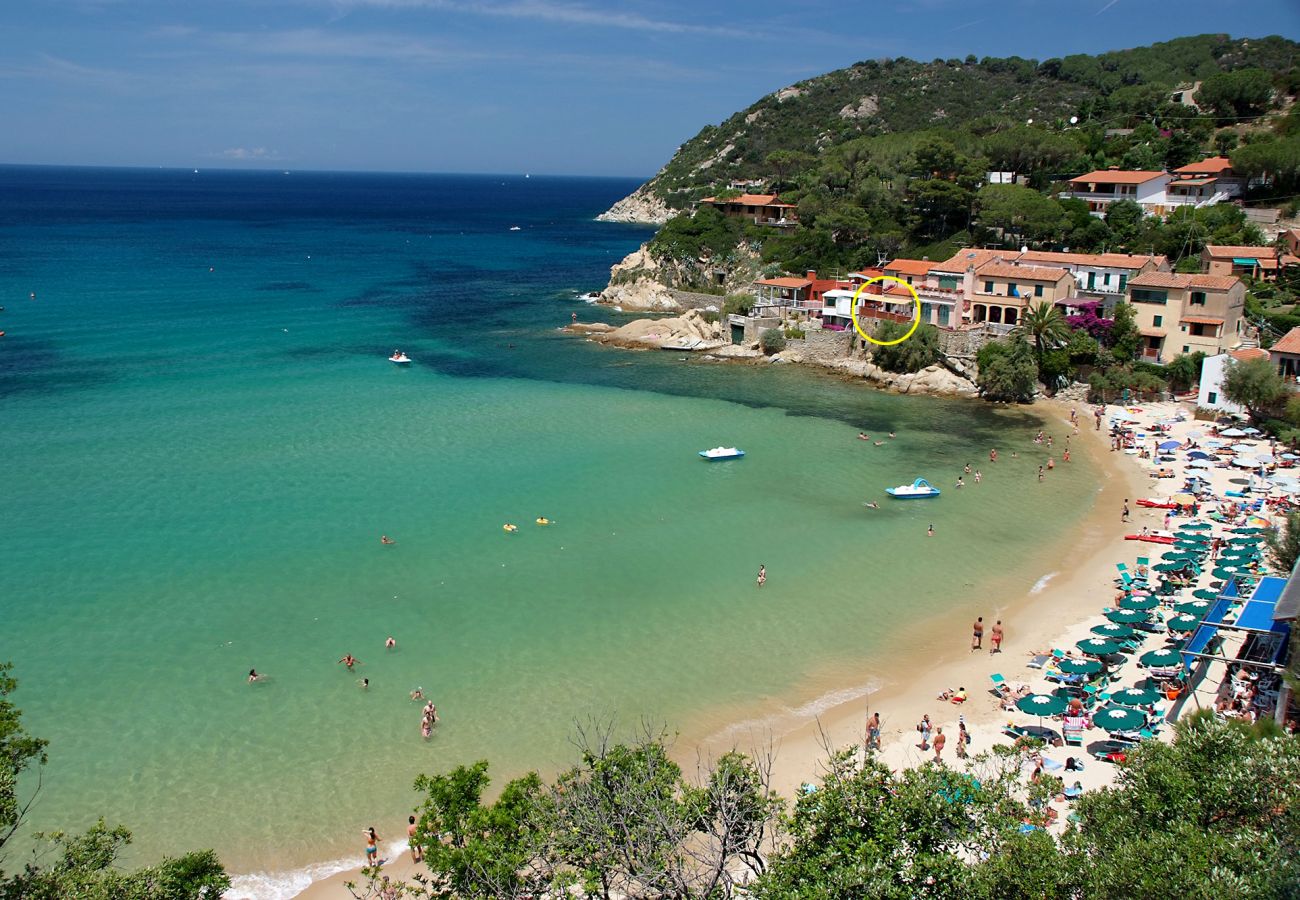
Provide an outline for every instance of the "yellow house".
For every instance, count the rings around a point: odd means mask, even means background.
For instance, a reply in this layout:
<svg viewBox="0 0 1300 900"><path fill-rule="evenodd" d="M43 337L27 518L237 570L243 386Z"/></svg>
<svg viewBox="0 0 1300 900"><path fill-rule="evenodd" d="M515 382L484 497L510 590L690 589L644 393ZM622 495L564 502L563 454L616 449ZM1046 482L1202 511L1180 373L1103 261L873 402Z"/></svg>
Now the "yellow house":
<svg viewBox="0 0 1300 900"><path fill-rule="evenodd" d="M1152 271L1143 273L1128 282L1128 301L1133 305L1137 325L1143 337L1142 357L1149 361L1165 363L1177 355L1199 352L1215 356L1240 344L1244 305L1244 284L1236 277L1202 274L1184 274Z"/></svg>
<svg viewBox="0 0 1300 900"><path fill-rule="evenodd" d="M1075 283L1073 276L1065 268L1055 267L1016 265L996 258L974 269L973 295L970 302L972 322L1015 326L1029 303L1047 302L1052 304L1072 296Z"/></svg>

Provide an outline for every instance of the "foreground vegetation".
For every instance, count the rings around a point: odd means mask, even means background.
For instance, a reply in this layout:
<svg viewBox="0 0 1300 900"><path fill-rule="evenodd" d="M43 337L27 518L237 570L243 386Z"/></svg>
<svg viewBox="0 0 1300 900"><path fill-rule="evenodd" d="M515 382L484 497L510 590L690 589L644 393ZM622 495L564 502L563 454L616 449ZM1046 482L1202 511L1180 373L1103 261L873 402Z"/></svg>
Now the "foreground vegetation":
<svg viewBox="0 0 1300 900"><path fill-rule="evenodd" d="M230 882L215 854L210 851L194 852L134 871L125 871L118 866L118 856L131 839L130 832L121 826L109 828L102 819L85 834L71 835L59 832L39 836L47 846L41 857L34 854L16 873L5 872L6 848L21 827L38 794L40 771L47 761L46 742L29 734L23 725L21 711L9 699L19 684L10 674L10 663L0 664L0 900L194 900L219 898Z"/></svg>
<svg viewBox="0 0 1300 900"><path fill-rule="evenodd" d="M495 802L484 801L489 766L484 761L416 781L422 798L417 835L431 874L401 888L402 896L471 899L537 897L560 891L586 898L730 898L742 889L757 898L1042 898L1190 896L1296 897L1300 885L1300 742L1271 724L1222 723L1206 712L1178 724L1173 743L1146 742L1121 766L1115 786L1083 795L1059 840L1043 830L1060 779L1022 776L1031 747L997 747L973 759L969 774L932 763L896 773L859 748L831 754L822 779L788 806L769 787L770 758L728 753L688 779L669 757L663 735L645 731L630 743L613 743L606 728L579 734L579 762L548 784L534 773L508 783ZM379 897L381 872L368 869L362 882L351 886L355 897Z"/></svg>

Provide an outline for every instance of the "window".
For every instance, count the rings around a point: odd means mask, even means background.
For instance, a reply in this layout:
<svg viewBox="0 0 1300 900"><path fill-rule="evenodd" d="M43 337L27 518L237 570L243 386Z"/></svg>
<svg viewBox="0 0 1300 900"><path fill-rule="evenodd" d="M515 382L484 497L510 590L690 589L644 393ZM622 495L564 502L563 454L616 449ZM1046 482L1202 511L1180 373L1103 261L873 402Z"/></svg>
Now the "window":
<svg viewBox="0 0 1300 900"><path fill-rule="evenodd" d="M940 276L938 280L938 288L945 290L955 290L957 287L957 278L950 276Z"/></svg>
<svg viewBox="0 0 1300 900"><path fill-rule="evenodd" d="M1163 305L1167 303L1167 291L1153 290L1138 288L1134 288L1131 293L1131 301L1137 303L1143 303Z"/></svg>
<svg viewBox="0 0 1300 900"><path fill-rule="evenodd" d="M1217 403L1217 393L1213 391L1209 391L1207 395L1207 400L1209 404L1213 404ZM1185 350L1186 353L1186 347Z"/></svg>
<svg viewBox="0 0 1300 900"><path fill-rule="evenodd" d="M1157 315L1153 317L1153 327L1158 328L1162 326L1163 316Z"/></svg>
<svg viewBox="0 0 1300 900"><path fill-rule="evenodd" d="M1109 286L1112 278L1111 273L1104 273L1104 277L1103 281L1105 285Z"/></svg>
<svg viewBox="0 0 1300 900"><path fill-rule="evenodd" d="M1183 354L1187 354L1191 351L1189 345L1183 345L1182 352Z"/></svg>
<svg viewBox="0 0 1300 900"><path fill-rule="evenodd" d="M984 292L990 294L994 292L994 282L990 280L986 280L984 286Z"/></svg>
<svg viewBox="0 0 1300 900"><path fill-rule="evenodd" d="M1128 277L1127 273L1122 273L1119 279L1118 290L1122 293L1125 289Z"/></svg>
<svg viewBox="0 0 1300 900"><path fill-rule="evenodd" d="M1043 297L1043 285L1039 284L1034 286L1034 297Z"/></svg>
<svg viewBox="0 0 1300 900"><path fill-rule="evenodd" d="M1206 305L1206 296L1204 292L1192 292L1190 296L1190 301L1191 305L1197 305L1202 306Z"/></svg>

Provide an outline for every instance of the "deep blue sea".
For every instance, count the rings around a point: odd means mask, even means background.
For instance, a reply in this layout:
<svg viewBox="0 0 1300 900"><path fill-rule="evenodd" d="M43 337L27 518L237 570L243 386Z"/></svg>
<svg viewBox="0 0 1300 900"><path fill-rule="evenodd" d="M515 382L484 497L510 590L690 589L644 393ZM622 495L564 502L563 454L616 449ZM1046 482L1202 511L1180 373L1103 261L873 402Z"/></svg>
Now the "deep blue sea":
<svg viewBox="0 0 1300 900"><path fill-rule="evenodd" d="M577 300L652 231L593 219L637 184L625 179L0 167L0 659L13 659L30 728L52 742L33 829L82 828L101 815L134 828L137 862L193 847L214 846L256 896L286 896L312 862L359 861L361 827L400 838L415 774L488 757L498 781L535 766L552 771L569 761L572 723L589 715L667 721L689 742L741 719L817 709L816 699L887 679L890 629L976 603L984 614L1043 575L1042 549L1086 511L1094 482L1086 461L1054 474L1049 504L1035 481L1034 416L971 403L895 396L795 367L722 365L669 353L616 351L558 332L571 317L620 319ZM994 447L1019 445L981 484L928 503L886 504L883 489L924 475L943 485ZM436 701L443 720L429 741L420 737L416 686ZM742 463L707 464L695 453L725 443L748 450ZM899 433L882 448L856 439L857 431ZM406 369L386 361L400 347L415 361ZM757 593L753 573L763 562L770 579ZM352 673L336 661L349 652L363 663Z"/></svg>

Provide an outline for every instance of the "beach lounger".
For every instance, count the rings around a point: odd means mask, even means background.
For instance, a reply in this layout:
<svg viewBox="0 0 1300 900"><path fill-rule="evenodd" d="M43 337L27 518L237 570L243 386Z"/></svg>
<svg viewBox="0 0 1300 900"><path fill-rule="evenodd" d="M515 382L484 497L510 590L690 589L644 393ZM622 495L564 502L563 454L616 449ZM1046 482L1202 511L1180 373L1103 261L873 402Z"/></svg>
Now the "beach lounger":
<svg viewBox="0 0 1300 900"><path fill-rule="evenodd" d="M1040 655L1035 656L1026 664L1028 668L1042 669L1052 657L1048 655Z"/></svg>

